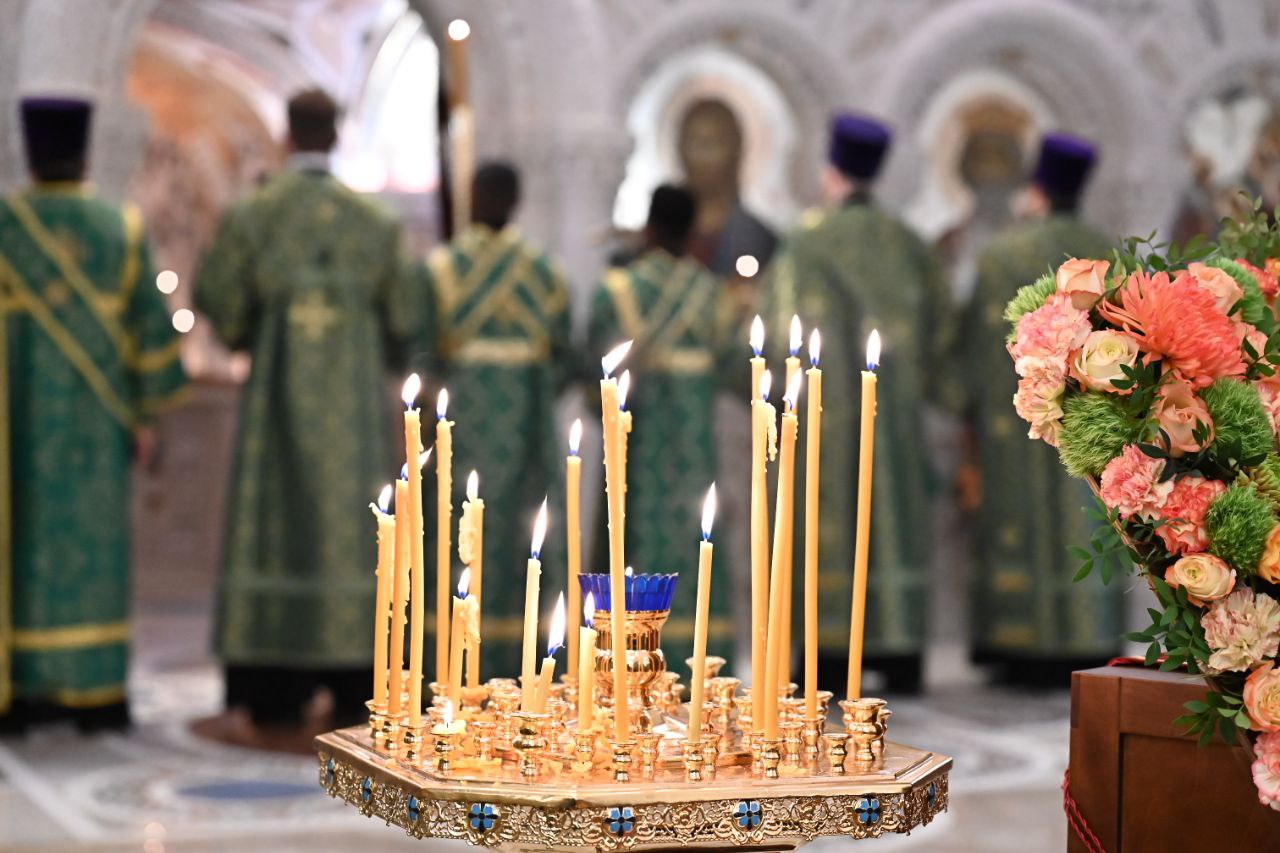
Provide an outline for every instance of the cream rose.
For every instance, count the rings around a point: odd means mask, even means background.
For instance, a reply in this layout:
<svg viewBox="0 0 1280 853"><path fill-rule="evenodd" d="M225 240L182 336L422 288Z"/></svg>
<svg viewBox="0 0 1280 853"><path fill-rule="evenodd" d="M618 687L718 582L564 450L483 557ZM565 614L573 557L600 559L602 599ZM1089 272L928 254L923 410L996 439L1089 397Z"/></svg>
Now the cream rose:
<svg viewBox="0 0 1280 853"><path fill-rule="evenodd" d="M1228 314L1231 310L1243 297L1243 291L1237 282L1225 271L1199 263L1193 263L1188 266L1188 270L1198 283L1214 297L1215 303L1224 314Z"/></svg>
<svg viewBox="0 0 1280 853"><path fill-rule="evenodd" d="M1111 381L1125 379L1122 367L1135 365L1139 351L1137 343L1129 334L1111 330L1102 330L1090 332L1070 366L1071 374L1085 387L1091 390L1124 393L1113 385Z"/></svg>
<svg viewBox="0 0 1280 853"><path fill-rule="evenodd" d="M1280 524L1276 524L1269 533L1265 544L1264 551L1257 569L1258 576L1270 583L1280 583Z"/></svg>
<svg viewBox="0 0 1280 853"><path fill-rule="evenodd" d="M1160 428L1168 438L1168 450L1172 456L1177 457L1200 450L1202 446L1195 438L1194 434L1198 426L1203 425L1206 443L1211 442L1214 436L1213 422L1206 405L1196 394L1191 385L1185 382L1175 381L1161 387L1154 409L1155 417Z"/></svg>
<svg viewBox="0 0 1280 853"><path fill-rule="evenodd" d="M1194 604L1202 606L1208 602L1224 598L1234 589L1236 574L1221 558L1207 553L1187 554L1172 565L1166 573L1165 580L1172 587L1186 587L1189 600Z"/></svg>
<svg viewBox="0 0 1280 853"><path fill-rule="evenodd" d="M1080 310L1088 310L1099 300L1106 290L1106 274L1109 268L1109 261L1103 261L1073 258L1063 263L1056 273L1056 283L1058 291L1069 295L1073 306Z"/></svg>
<svg viewBox="0 0 1280 853"><path fill-rule="evenodd" d="M1280 670L1275 670L1273 661L1268 661L1250 674L1246 681L1243 692L1244 706L1255 730L1266 732L1280 732Z"/></svg>

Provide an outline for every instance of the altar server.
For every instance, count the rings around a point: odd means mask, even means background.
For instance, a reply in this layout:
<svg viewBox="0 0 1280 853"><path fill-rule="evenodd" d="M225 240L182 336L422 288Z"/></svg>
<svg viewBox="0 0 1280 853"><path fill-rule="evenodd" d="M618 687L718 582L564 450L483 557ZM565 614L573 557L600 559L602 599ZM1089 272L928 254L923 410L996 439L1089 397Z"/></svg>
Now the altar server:
<svg viewBox="0 0 1280 853"><path fill-rule="evenodd" d="M131 458L146 464L155 445L154 416L175 402L185 386L176 334L155 279L139 212L107 204L84 182L91 116L90 102L64 99L27 99L21 103L21 120L32 187L5 198L0 205L0 343L6 358L0 369L0 411L5 447L0 452L0 715L6 729L19 729L30 722L70 715L82 728L123 727L129 722L125 688L129 640L129 470Z"/></svg>
<svg viewBox="0 0 1280 853"><path fill-rule="evenodd" d="M827 687L843 683L848 644L858 471L857 435L860 409L860 379L869 332L877 328L885 341L879 380L875 485L872 519L866 669L886 671L895 692L919 689L929 566L931 557L930 468L923 430L924 403L933 396L947 324L949 298L934 256L913 232L873 202L872 187L891 144L891 130L879 121L866 115L845 114L834 117L824 185L833 207L823 213L809 212L786 238L765 284L765 307L772 364L779 365L786 351L790 318L797 313L806 328L819 327L822 335L821 365L824 371L820 549L820 587L822 670Z"/></svg>
<svg viewBox="0 0 1280 853"><path fill-rule="evenodd" d="M421 270L417 288L427 295L431 314L421 342L433 395L443 386L450 391L447 416L457 424L453 438L454 546L451 550L451 575L459 572L457 525L470 471L478 471L480 497L485 501L481 606L482 678L517 671L520 667L524 594L523 573L528 558L534 511L550 491L552 507L563 507L560 489L568 447L566 430L557 430L554 417L556 399L570 378L568 291L558 267L548 255L524 237L512 222L520 199L520 176L508 163L492 162L480 165L472 182L472 221L448 244L431 252ZM564 518L553 514L553 532L547 535L543 556L544 590L564 586ZM435 572L435 546L427 545L431 572ZM432 520L435 488L429 488L427 499ZM434 540L434 525L429 525L428 540Z"/></svg>
<svg viewBox="0 0 1280 853"><path fill-rule="evenodd" d="M633 415L627 455L626 562L638 572L680 572L689 566L689 541L697 535L702 502L708 485L715 479L716 451L714 404L721 377L728 371L733 320L729 303L713 275L686 254L697 210L693 197L687 190L664 184L654 191L644 233L644 252L626 268L608 269L594 297L589 336L589 353L592 366L620 341L634 341L626 361L631 383L625 407ZM673 615L662 635L669 659L682 662L692 651L694 594L677 595ZM734 632L729 620L731 583L713 584L709 636L709 653L726 655ZM595 571L607 571L603 513L597 540ZM739 351L738 369L747 372L746 357ZM717 565L717 571L728 577L729 567Z"/></svg>
<svg viewBox="0 0 1280 853"><path fill-rule="evenodd" d="M253 367L243 393L236 460L231 482L216 626L216 649L226 668L228 706L246 705L258 724L295 725L316 688L323 685L333 693L338 725L358 721L367 695L372 641L366 628L373 607L375 542L368 516L357 513L401 467L391 448L384 380L389 368L401 369L421 317L406 285L397 223L340 183L328 170L328 155L336 140L337 107L325 93L314 90L297 95L288 103L288 165L284 171L226 213L199 269L196 303L228 347L250 351Z"/></svg>
<svg viewBox="0 0 1280 853"><path fill-rule="evenodd" d="M1098 663L1116 654L1122 619L1119 584L1072 583L1079 563L1067 549L1088 544L1093 525L1081 509L1093 503L1086 486L1064 473L1056 452L1042 442L1028 441L1010 402L1018 385L1004 346L1008 324L1002 318L1003 309L1019 288L1058 268L1068 258L1105 259L1114 243L1079 218L1079 204L1097 155L1091 143L1065 134L1049 134L1043 139L1038 162L1024 195L1030 221L1011 227L996 238L979 257L975 292L964 313L957 357L959 387L965 392L965 413L971 436L971 460L961 479L974 517L973 540L975 658L980 662L1001 662L1011 681L1067 686L1070 670Z"/></svg>

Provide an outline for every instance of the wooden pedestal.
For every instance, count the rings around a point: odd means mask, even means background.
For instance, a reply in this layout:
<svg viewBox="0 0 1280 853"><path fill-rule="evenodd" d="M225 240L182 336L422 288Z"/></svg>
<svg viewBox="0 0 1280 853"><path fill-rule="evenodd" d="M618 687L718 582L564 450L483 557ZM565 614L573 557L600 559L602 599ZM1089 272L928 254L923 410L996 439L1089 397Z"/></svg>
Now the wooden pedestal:
<svg viewBox="0 0 1280 853"><path fill-rule="evenodd" d="M1173 725L1173 720L1186 713L1182 703L1203 697L1207 686L1199 677L1127 667L1106 667L1073 673L1071 710L1070 789L1082 814L1108 853L1126 853L1222 850L1280 851L1280 813L1259 804L1244 750L1216 740L1203 748ZM1070 832L1068 850L1083 853L1088 849Z"/></svg>

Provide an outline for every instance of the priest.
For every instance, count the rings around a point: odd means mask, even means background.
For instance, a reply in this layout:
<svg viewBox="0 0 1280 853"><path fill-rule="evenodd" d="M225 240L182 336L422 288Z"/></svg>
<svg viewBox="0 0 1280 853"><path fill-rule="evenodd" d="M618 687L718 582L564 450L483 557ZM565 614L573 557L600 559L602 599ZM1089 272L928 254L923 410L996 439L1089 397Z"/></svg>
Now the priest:
<svg viewBox="0 0 1280 853"><path fill-rule="evenodd" d="M146 465L155 447L155 416L176 402L185 387L176 334L154 276L141 219L134 208L120 209L100 199L85 181L92 105L84 100L32 98L21 103L21 121L32 186L0 202L0 346L7 352L0 368L0 407L5 445L0 454L0 718L9 731L52 718L69 716L84 730L127 726L126 667L129 651L129 472L131 460Z"/></svg>
<svg viewBox="0 0 1280 853"><path fill-rule="evenodd" d="M654 191L643 236L645 249L628 267L609 269L594 297L589 332L589 356L594 366L609 349L626 340L634 341L626 362L632 381L625 407L633 419L627 450L626 562L638 572L655 573L678 572L687 567L698 534L702 500L715 475L716 445L714 415L715 394L732 364L745 373L745 359L734 360L730 332L734 320L727 300L712 274L686 255L697 209L692 195L684 189L664 184ZM684 660L692 650L694 594L677 596L674 611L662 637L671 660ZM728 584L713 585L708 653L726 655L732 642ZM601 572L608 564L602 511L595 564Z"/></svg>
<svg viewBox="0 0 1280 853"><path fill-rule="evenodd" d="M1028 441L1010 402L1018 385L1005 348L1006 323L1002 311L1019 287L1029 284L1070 258L1106 259L1114 242L1080 219L1079 206L1097 155L1090 142L1056 132L1043 138L1037 164L1022 201L1029 220L1003 231L979 256L974 295L964 311L955 364L964 368L956 372L956 387L963 391L971 457L961 473L961 494L974 518L973 537L975 657L978 662L1001 664L1002 675L1015 683L1066 686L1072 670L1094 665L1114 655L1123 623L1119 584L1072 583L1078 565L1067 549L1087 543L1094 527L1082 510L1093 502L1085 485L1064 473L1056 452L1042 442Z"/></svg>
<svg viewBox="0 0 1280 853"><path fill-rule="evenodd" d="M925 402L932 397L946 337L949 297L933 254L915 234L876 204L871 189L891 144L890 128L872 117L845 113L834 118L824 188L831 206L826 212L805 214L799 227L786 237L765 283L765 314L770 330L771 364L782 365L791 317L798 314L805 328L819 327L822 335L821 365L824 371L820 546L821 678L829 686L843 683L847 664L858 472L857 436L860 407L860 372L865 361L864 348L871 329L879 329L885 343L879 381L875 486L870 538L870 574L865 668L887 673L893 693L919 689L927 591L926 577L931 557L930 466L922 433Z"/></svg>
<svg viewBox="0 0 1280 853"><path fill-rule="evenodd" d="M407 288L397 223L340 183L328 170L328 154L336 141L337 106L325 93L313 89L295 96L288 103L288 168L226 213L199 269L196 303L228 346L252 354L252 370L243 391L237 453L231 482L216 627L216 647L226 669L228 706L245 706L257 725L296 726L319 686L332 692L337 726L360 721L368 691L372 641L366 628L374 603L375 539L367 516L358 512L400 468L391 451L384 380L389 369L402 369L423 314Z"/></svg>
<svg viewBox="0 0 1280 853"><path fill-rule="evenodd" d="M510 673L520 669L524 585L500 582L523 569L528 557L534 511L549 491L552 506L564 506L556 498L568 449L566 432L555 429L554 404L573 373L569 347L569 295L559 268L545 252L523 237L513 220L520 198L520 176L509 163L491 162L479 166L472 185L472 221L447 245L435 249L418 268L417 292L424 294L431 313L418 346L433 386L450 390L448 417L459 425L453 440L454 541L469 472L478 471L480 496L485 502L481 606L482 678ZM549 578L564 578L563 517L553 519L562 533L547 535L542 569ZM449 572L456 578L460 566L456 546L451 550ZM434 520L435 489L428 489L428 516ZM435 546L426 549L434 573ZM547 590L564 580L542 582ZM428 538L436 536L431 523Z"/></svg>

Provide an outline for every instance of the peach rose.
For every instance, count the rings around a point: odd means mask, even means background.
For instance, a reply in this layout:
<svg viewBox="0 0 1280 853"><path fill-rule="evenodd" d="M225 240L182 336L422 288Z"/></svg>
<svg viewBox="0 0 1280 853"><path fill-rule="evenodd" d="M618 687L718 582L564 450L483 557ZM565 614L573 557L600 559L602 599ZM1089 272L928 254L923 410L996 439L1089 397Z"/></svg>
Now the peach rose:
<svg viewBox="0 0 1280 853"><path fill-rule="evenodd" d="M1276 524L1269 533L1265 544L1264 551L1257 569L1258 576L1270 583L1280 583L1280 524Z"/></svg>
<svg viewBox="0 0 1280 853"><path fill-rule="evenodd" d="M1083 386L1091 390L1118 393L1130 393L1115 387L1111 382L1125 378L1122 368L1126 366L1133 367L1139 353L1137 342L1130 335L1114 330L1092 331L1086 338L1080 350L1070 364L1071 375L1081 382Z"/></svg>
<svg viewBox="0 0 1280 853"><path fill-rule="evenodd" d="M1186 587L1189 601L1199 606L1224 597L1231 592L1235 584L1235 572L1220 558L1208 553L1187 554L1172 565L1166 573L1165 580L1172 587Z"/></svg>
<svg viewBox="0 0 1280 853"><path fill-rule="evenodd" d="M1176 457L1202 449L1202 445L1194 439L1194 433L1198 425L1202 424L1208 429L1206 443L1211 442L1214 436L1213 422L1206 405L1195 393L1191 385L1187 382L1175 381L1162 386L1153 411L1160 429L1168 436L1170 455Z"/></svg>
<svg viewBox="0 0 1280 853"><path fill-rule="evenodd" d="M1216 306L1225 314L1230 314L1231 310L1243 297L1243 290L1235 280L1225 271L1199 263L1193 263L1188 266L1188 271L1202 287L1206 289L1214 298Z"/></svg>
<svg viewBox="0 0 1280 853"><path fill-rule="evenodd" d="M1267 732L1280 732L1280 671L1276 670L1273 661L1268 661L1252 672L1246 680L1243 692L1244 707L1251 721L1253 730Z"/></svg>
<svg viewBox="0 0 1280 853"><path fill-rule="evenodd" d="M1073 258L1063 263L1056 273L1057 291L1068 294L1074 307L1080 310L1089 310L1102 296L1106 290L1106 275L1110 265L1108 261L1103 261Z"/></svg>
<svg viewBox="0 0 1280 853"><path fill-rule="evenodd" d="M1254 747L1255 759L1251 766L1253 780L1258 791L1260 803L1273 809L1280 810L1280 733L1264 733L1258 737Z"/></svg>

